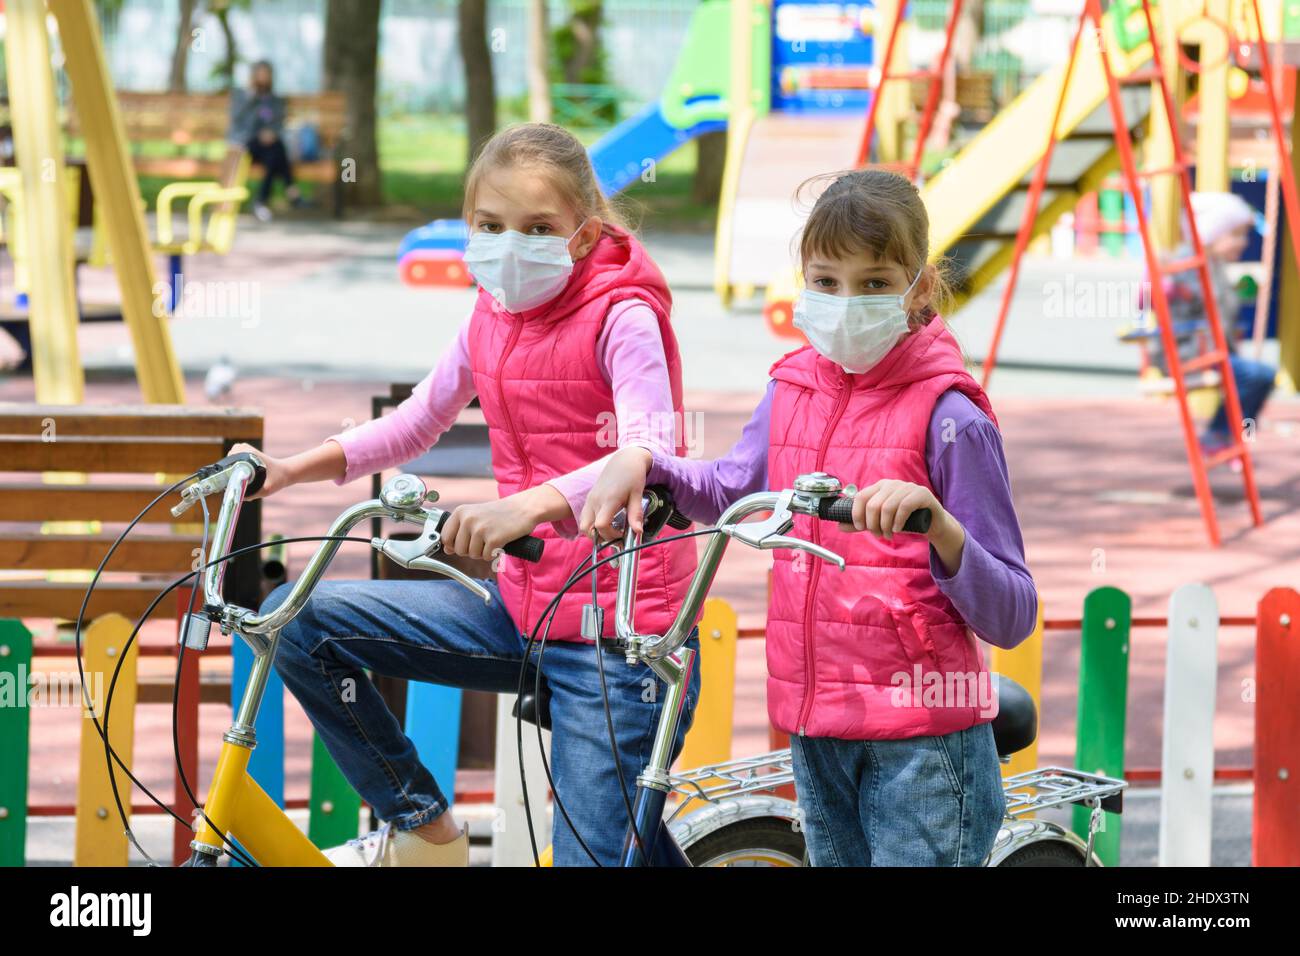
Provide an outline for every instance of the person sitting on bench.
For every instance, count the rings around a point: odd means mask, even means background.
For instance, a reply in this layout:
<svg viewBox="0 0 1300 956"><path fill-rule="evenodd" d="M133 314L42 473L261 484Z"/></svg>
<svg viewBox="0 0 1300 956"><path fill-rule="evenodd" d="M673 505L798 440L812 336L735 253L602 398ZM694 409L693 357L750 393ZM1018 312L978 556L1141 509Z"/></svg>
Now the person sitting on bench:
<svg viewBox="0 0 1300 956"><path fill-rule="evenodd" d="M249 89L232 91L230 131L227 138L230 143L247 149L255 163L266 171L254 204L254 214L262 222L270 221L269 203L274 180L284 180L286 196L295 207L303 202L295 181L283 139L283 132L286 110L285 99L273 92L273 70L269 61L261 60L252 65Z"/></svg>

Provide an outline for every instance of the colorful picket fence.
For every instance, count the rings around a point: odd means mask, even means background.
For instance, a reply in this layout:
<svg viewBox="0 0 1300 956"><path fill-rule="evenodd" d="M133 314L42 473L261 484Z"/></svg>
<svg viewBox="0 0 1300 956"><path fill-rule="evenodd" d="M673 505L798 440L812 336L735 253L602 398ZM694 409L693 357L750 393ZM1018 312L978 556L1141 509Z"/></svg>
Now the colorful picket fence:
<svg viewBox="0 0 1300 956"><path fill-rule="evenodd" d="M1204 585L1186 585L1171 596L1167 618L1132 618L1130 598L1118 588L1097 588L1086 597L1080 619L1041 619L1033 635L1012 651L993 649L992 667L1019 682L1040 700L1043 647L1055 631L1081 634L1075 763L1080 769L1162 785L1159 858L1162 865L1208 865L1212 830L1211 791L1214 780L1254 778L1252 861L1257 865L1300 864L1300 723L1294 719L1294 701L1300 697L1300 594L1286 587L1268 591L1251 617L1220 617L1212 592ZM79 865L125 865L127 846L113 806L102 741L89 720L84 720L76 804L28 808L26 801L31 756L29 707L3 699L32 675L34 658L67 657L71 648L36 648L22 622L0 619L0 865L23 865L28 815L77 814L76 861ZM309 809L308 835L319 847L335 844L358 834L362 804L319 742L314 741L309 798L285 802L283 689L276 679L260 712L252 773L281 806ZM738 628L734 610L724 600L710 599L701 622L701 664L705 685L679 766L697 766L731 757L737 640L763 637L762 628ZM1254 769L1214 767L1213 730L1219 629L1248 626L1256 629L1255 684L1243 690L1243 700L1254 700L1255 728ZM1129 646L1135 629L1167 628L1164 716L1163 750L1160 769L1126 767L1125 755ZM496 775L492 794L457 794L458 801L493 800L493 864L530 865L510 696L502 694L498 710ZM108 614L85 631L86 672L110 673L122 662L108 734L117 752L129 763L134 734L135 647L124 661L119 653L129 630L125 619ZM454 780L461 694L451 688L412 684L406 730L439 780ZM197 785L197 655L190 655L182 681L182 749L190 780ZM1094 845L1104 864L1118 864L1121 826L1109 813ZM239 643L233 650L232 700L239 700L250 657ZM531 724L523 737L530 780L544 780ZM1037 763L1036 747L1014 757L1004 772L1018 772ZM177 823L173 854L177 863L188 855L188 829ZM1073 827L1086 839L1090 812L1077 807ZM545 806L534 799L534 825L544 834ZM119 770L117 784L129 803L131 788ZM175 799L172 808L188 819L186 801ZM158 812L151 804L136 803L132 812ZM172 653L171 649L151 647L144 654Z"/></svg>

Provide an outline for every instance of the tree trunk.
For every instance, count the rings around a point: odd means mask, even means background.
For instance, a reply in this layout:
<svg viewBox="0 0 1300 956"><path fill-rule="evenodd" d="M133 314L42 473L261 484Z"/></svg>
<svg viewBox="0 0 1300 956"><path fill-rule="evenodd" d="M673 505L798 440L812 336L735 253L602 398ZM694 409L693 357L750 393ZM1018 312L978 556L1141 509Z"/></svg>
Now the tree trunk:
<svg viewBox="0 0 1300 956"><path fill-rule="evenodd" d="M531 122L550 122L552 118L552 105L548 72L549 48L549 35L546 0L530 0L528 26L527 75L529 95L529 117Z"/></svg>
<svg viewBox="0 0 1300 956"><path fill-rule="evenodd" d="M224 88L228 90L234 87L234 70L238 60L238 51L235 39L229 23L229 2L214 2L209 4L209 8L218 21L224 38L226 53L218 71L223 80Z"/></svg>
<svg viewBox="0 0 1300 956"><path fill-rule="evenodd" d="M691 191L691 202L700 205L714 205L720 200L726 155L727 137L725 130L705 134L697 139L697 163Z"/></svg>
<svg viewBox="0 0 1300 956"><path fill-rule="evenodd" d="M459 45L464 68L466 87L465 111L467 124L468 162L472 162L485 142L496 131L496 101L491 56L487 35L486 0L460 0L458 12Z"/></svg>
<svg viewBox="0 0 1300 956"><path fill-rule="evenodd" d="M192 41L193 21L197 0L180 0L179 9L180 17L172 59L168 88L170 93L183 93L187 90L186 73L188 55Z"/></svg>
<svg viewBox="0 0 1300 956"><path fill-rule="evenodd" d="M324 69L327 88L345 93L347 107L347 135L341 146L341 175L348 204L365 207L379 205L382 200L382 183L376 136L376 112L377 62L381 0L330 0L326 24L327 34L324 44Z"/></svg>

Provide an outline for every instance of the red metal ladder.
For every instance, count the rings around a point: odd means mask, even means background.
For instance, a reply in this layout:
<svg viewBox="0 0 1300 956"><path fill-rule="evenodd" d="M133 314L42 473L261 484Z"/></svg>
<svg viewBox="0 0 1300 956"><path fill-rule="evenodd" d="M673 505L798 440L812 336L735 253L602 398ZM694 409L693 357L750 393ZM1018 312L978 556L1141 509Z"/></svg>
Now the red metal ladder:
<svg viewBox="0 0 1300 956"><path fill-rule="evenodd" d="M1059 124L1079 50L1091 24L1107 82L1107 100L1112 114L1122 174L1133 203L1151 285L1149 301L1158 321L1161 341L1175 389L1194 486L1212 546L1218 546L1221 540L1208 474L1211 468L1239 460L1245 493L1254 526L1263 523L1251 457L1240 429L1232 437L1229 447L1208 456L1202 451L1188 400L1186 377L1188 373L1217 370L1229 422L1242 422L1238 392L1229 362L1230 353L1211 283L1208 264L1190 206L1191 185L1173 98L1168 84L1149 0L1141 0L1152 52L1152 67L1117 78L1111 66L1100 0L1085 0L1073 41L1047 143L1032 180L1001 302L996 326L982 378L986 387L996 360L997 349L1017 283L1020 265L1032 234L1058 135ZM1175 161L1168 167L1139 171L1136 166L1131 133L1120 93L1120 84L1150 83L1160 91ZM1162 175L1178 175L1193 255L1176 261L1162 261L1151 237L1140 180ZM1193 270L1197 273L1212 341L1209 350L1185 362L1179 356L1163 277ZM1285 144L1280 141L1281 168L1289 218L1297 205L1294 182ZM1280 137L1280 114L1270 85L1275 131ZM1272 81L1266 51L1262 55L1266 82ZM1255 15L1263 46L1263 29L1256 0Z"/></svg>
<svg viewBox="0 0 1300 956"><path fill-rule="evenodd" d="M858 152L856 165L863 168L869 161L871 144L875 134L877 110L881 92L888 82L903 80L927 79L929 85L910 161L898 168L908 179L915 181L919 172L925 145L930 133L939 98L943 76L950 58L955 27L961 15L963 0L953 0L946 23L944 42L938 61L930 68L893 74L887 72L892 61L898 35L906 16L906 5L900 4L898 12L892 23L883 58L880 62L880 77L872 93L864 129Z"/></svg>

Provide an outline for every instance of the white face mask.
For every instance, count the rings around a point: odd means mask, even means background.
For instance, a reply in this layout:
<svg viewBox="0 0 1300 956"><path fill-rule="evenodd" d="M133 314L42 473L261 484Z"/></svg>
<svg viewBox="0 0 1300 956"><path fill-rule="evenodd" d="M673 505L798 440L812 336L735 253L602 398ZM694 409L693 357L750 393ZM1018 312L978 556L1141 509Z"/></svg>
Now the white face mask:
<svg viewBox="0 0 1300 956"><path fill-rule="evenodd" d="M464 256L464 262L480 286L496 299L505 310L514 313L525 311L546 303L559 294L567 283L574 265L567 247L573 237L549 236L528 236L513 230L498 233L477 232L471 235Z"/></svg>
<svg viewBox="0 0 1300 956"><path fill-rule="evenodd" d="M815 350L823 356L837 363L848 372L858 374L868 371L886 356L903 335L908 332L908 311L904 302L921 276L919 272L903 295L867 295L844 297L804 289L795 305L793 324L804 333Z"/></svg>

